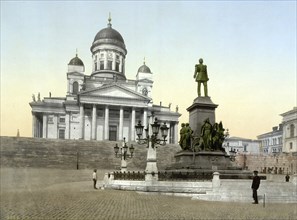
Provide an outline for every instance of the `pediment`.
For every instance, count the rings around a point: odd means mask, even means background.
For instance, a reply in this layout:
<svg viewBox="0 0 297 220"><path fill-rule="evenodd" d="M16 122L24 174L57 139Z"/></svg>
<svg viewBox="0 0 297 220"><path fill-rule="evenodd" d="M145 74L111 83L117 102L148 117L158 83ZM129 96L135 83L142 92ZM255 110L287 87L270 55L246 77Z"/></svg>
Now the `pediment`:
<svg viewBox="0 0 297 220"><path fill-rule="evenodd" d="M118 84L114 83L112 84L104 85L100 87L90 90L81 92L80 95L80 96L84 97L88 96L93 97L104 97L117 98L145 100L149 102L150 98L139 93L135 91Z"/></svg>

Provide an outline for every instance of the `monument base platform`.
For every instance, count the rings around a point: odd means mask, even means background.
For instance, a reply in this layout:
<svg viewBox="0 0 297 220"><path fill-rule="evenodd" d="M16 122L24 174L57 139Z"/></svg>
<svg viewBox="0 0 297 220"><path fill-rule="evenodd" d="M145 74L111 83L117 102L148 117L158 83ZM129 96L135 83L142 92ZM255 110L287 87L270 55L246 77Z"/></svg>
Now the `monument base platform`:
<svg viewBox="0 0 297 220"><path fill-rule="evenodd" d="M220 173L220 178L243 179L249 179L252 175L251 171L242 170L242 168L236 165L235 162L231 161L230 156L223 152L219 151L205 151L195 152L185 151L181 151L176 153L175 158L176 161L168 167L166 169L167 172L184 172L201 174L202 173L207 175L208 173L211 174L216 171Z"/></svg>

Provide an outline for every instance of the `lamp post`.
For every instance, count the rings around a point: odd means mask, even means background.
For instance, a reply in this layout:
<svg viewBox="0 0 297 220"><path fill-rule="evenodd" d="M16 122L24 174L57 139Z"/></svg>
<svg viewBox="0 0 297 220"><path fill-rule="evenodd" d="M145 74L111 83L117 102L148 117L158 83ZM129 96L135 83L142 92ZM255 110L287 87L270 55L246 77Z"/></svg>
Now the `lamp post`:
<svg viewBox="0 0 297 220"><path fill-rule="evenodd" d="M147 154L147 159L145 180L148 181L157 181L158 179L157 159L156 155L156 151L157 145L162 145L162 146L166 144L166 138L168 134L168 128L165 122L162 126L159 124L157 119L156 117L154 123L152 123L153 117L152 115L150 118L151 129L147 128L146 131L146 138L141 138L143 133L143 128L145 127L141 125L141 121L139 121L137 125L135 127L138 138L138 144L147 144L148 151ZM159 139L158 136L160 129L161 133L162 139Z"/></svg>
<svg viewBox="0 0 297 220"><path fill-rule="evenodd" d="M129 148L130 154L128 154L128 147L126 143L125 139L124 137L124 142L122 143L122 147L118 147L118 143L114 148L115 156L117 158L121 158L121 172L126 172L127 170L127 160L129 157L133 158L134 148L132 144L131 145Z"/></svg>

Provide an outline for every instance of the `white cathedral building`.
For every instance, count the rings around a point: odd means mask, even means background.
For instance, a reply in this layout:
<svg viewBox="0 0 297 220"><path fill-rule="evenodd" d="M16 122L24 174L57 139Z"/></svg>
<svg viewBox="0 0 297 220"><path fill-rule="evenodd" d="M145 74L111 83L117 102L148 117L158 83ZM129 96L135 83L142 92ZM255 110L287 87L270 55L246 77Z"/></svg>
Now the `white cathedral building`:
<svg viewBox="0 0 297 220"><path fill-rule="evenodd" d="M165 123L169 128L168 132L167 143L178 144L178 126L180 114L177 107L173 112L169 106L154 105L152 99L153 79L153 75L149 67L144 64L140 66L136 75L136 79L127 79L125 73L125 59L127 54L127 50L123 38L119 32L112 28L110 17L107 27L99 31L96 35L90 49L92 54L93 65L91 74L87 76L83 62L77 55L69 62L67 75L67 93L66 97L45 97L41 101L39 93L37 100L33 96L33 101L29 103L32 109L32 136L39 138L66 139L103 140L122 141L125 137L127 141L136 141L135 125L140 121L147 129L149 120L152 115L157 118L160 123Z"/></svg>

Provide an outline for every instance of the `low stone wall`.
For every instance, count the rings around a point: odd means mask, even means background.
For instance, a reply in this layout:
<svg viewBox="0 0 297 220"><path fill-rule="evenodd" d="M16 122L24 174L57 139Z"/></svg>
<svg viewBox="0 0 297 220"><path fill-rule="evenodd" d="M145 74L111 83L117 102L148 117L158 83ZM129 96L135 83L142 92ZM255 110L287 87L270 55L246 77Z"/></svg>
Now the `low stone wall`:
<svg viewBox="0 0 297 220"><path fill-rule="evenodd" d="M158 193L166 195L183 196L191 197L193 199L215 201L252 202L251 180L242 180L220 179L220 175L217 171L213 173L213 177L211 181L159 181L154 180L150 181L140 180L131 180L115 179L113 171L110 173L106 173L103 182L103 187L118 190L125 190L149 193ZM265 203L275 203L279 202L284 203L297 203L297 175L294 176L291 182L275 182L267 181L262 179L258 193L259 202Z"/></svg>

